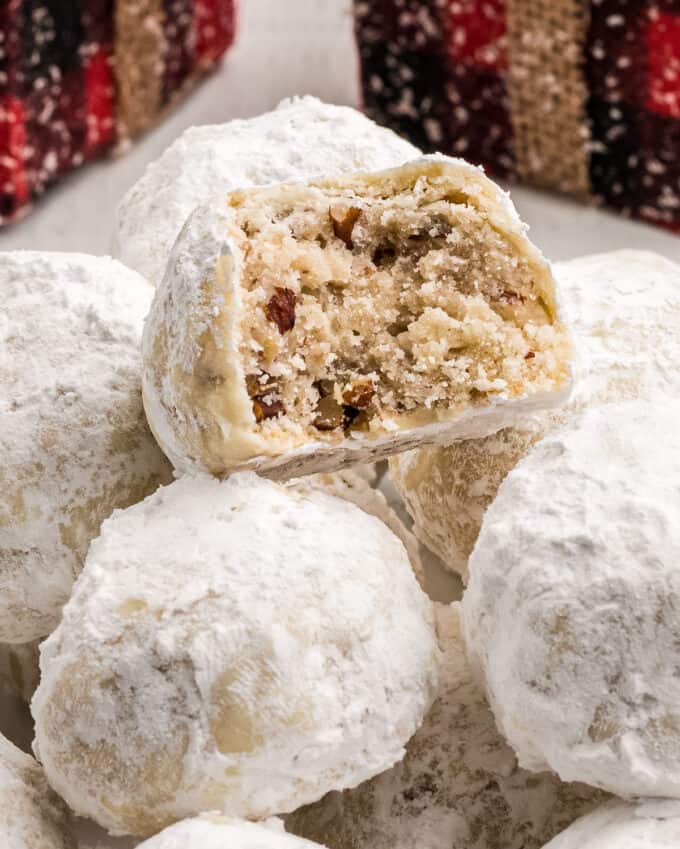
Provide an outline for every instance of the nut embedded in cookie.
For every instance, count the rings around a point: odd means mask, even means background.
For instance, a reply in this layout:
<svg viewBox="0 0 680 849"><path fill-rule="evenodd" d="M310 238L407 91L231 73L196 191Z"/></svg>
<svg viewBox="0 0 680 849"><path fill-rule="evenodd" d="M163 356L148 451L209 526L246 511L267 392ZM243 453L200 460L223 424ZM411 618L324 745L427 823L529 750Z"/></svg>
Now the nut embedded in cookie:
<svg viewBox="0 0 680 849"><path fill-rule="evenodd" d="M199 208L187 223L176 244L166 277L157 292L144 333L144 396L149 421L161 445L178 469L200 469L221 476L243 467L284 479L372 460L409 448L490 433L513 420L519 411L552 406L565 398L570 386L571 343L557 310L555 287L548 264L528 240L509 200L481 171L459 160L431 156L388 171L231 192L223 203Z"/></svg>

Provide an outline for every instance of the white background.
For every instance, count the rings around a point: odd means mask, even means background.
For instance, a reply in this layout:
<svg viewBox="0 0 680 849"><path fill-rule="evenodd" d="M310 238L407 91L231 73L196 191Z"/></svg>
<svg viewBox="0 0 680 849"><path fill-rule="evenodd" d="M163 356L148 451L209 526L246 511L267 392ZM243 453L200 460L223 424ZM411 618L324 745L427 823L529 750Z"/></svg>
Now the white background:
<svg viewBox="0 0 680 849"><path fill-rule="evenodd" d="M119 198L142 172L146 163L154 158L185 128L193 124L220 122L233 118L250 116L271 108L284 96L309 93L339 104L358 105L357 61L352 38L350 0L241 0L238 42L218 72L200 86L167 120L137 143L125 157L88 166L51 192L28 219L0 233L0 249L21 248L79 250L94 253L107 253L111 243L113 213ZM652 249L680 261L680 238L660 230L528 189L512 188L512 194L521 214L531 226L532 238L552 260L562 259L598 251L635 247Z"/></svg>

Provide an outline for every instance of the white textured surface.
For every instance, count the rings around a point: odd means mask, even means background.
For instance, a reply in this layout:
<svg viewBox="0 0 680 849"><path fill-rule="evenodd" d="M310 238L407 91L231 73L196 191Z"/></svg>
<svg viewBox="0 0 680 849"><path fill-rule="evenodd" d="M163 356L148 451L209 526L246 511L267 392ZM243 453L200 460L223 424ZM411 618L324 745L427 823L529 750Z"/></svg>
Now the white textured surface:
<svg viewBox="0 0 680 849"><path fill-rule="evenodd" d="M286 181L301 181L314 177L330 176L353 171L367 171L398 165L417 156L420 151L390 131L379 127L356 110L324 104L319 100L307 97L285 101L275 110L250 119L192 128L179 137L156 161L149 165L142 177L126 195L117 211L116 257L157 285L161 282L173 244L186 220L195 207L234 189Z"/></svg>
<svg viewBox="0 0 680 849"><path fill-rule="evenodd" d="M516 751L521 765L536 770L551 768L565 780L580 780L622 795L680 796L680 727L677 721L680 686L676 655L680 637L680 433L680 401L667 399L654 403L636 401L590 409L560 430L544 438L507 476L486 515L470 563L470 582L462 601L464 631L470 659L483 678L499 727Z"/></svg>
<svg viewBox="0 0 680 849"><path fill-rule="evenodd" d="M269 820L262 823L256 823L222 817L214 814L204 814L199 817L184 821L170 827L158 835L140 844L139 849L315 849L319 849L319 845L285 833L279 820Z"/></svg>
<svg viewBox="0 0 680 849"><path fill-rule="evenodd" d="M122 159L97 164L71 176L60 188L51 193L29 219L0 233L0 249L25 248L77 250L106 254L110 249L115 209L126 190L140 177L147 163L158 157L184 129L192 125L223 122L238 117L249 117L271 109L286 96L312 94L329 102L358 106L357 59L353 42L349 0L242 0L238 42L221 68L157 128L148 134ZM653 228L530 189L513 188L513 197L522 216L532 227L532 238L551 259L564 259L598 251L637 247L655 250L680 262L680 238L659 228Z"/></svg>
<svg viewBox="0 0 680 849"><path fill-rule="evenodd" d="M302 494L247 474L224 481L184 478L105 522L58 628L41 648L42 681L32 703L38 752L51 783L78 813L90 816L113 831L147 834L180 818L217 808L237 817L262 818L315 800L329 790L354 785L395 763L434 697L438 656L431 605L419 588L402 544L381 522L348 503L320 491Z"/></svg>
<svg viewBox="0 0 680 849"><path fill-rule="evenodd" d="M482 436L514 423L523 413L557 406L570 394L570 364L563 362L567 343L548 334L546 344L540 338L543 328L527 322L525 332L545 354L544 383L537 389L511 394L504 380L499 388L485 388L485 405L473 406L468 402L426 408L423 404L405 413L391 412L375 417L369 431L321 438L304 428L270 431L258 426L247 390L242 351L243 287L243 254L236 242L232 209L220 199L195 208L175 242L165 276L156 291L143 334L143 390L146 413L157 440L178 471L202 471L220 475L235 469L248 469L283 478L339 469L352 463L367 463L412 447ZM390 193L396 181L415 181L420 178L445 179L449 191L461 191L502 236L510 259L524 262L534 275L535 290L556 314L556 291L549 265L530 240L508 196L479 169L460 159L431 155L371 174L370 179ZM308 352L303 338L298 352L304 357ZM208 362L212 379L204 378ZM559 327L560 315L553 322Z"/></svg>
<svg viewBox="0 0 680 849"><path fill-rule="evenodd" d="M591 810L603 798L601 793L583 785L561 783L553 773L534 774L518 768L513 752L500 735L482 691L473 678L465 656L459 625L459 605L437 605L438 634L443 653L439 695L418 731L409 743L405 759L388 771L354 789L339 793L330 793L320 801L287 817L287 828L310 839L325 843L332 849L538 849L543 843L579 816Z"/></svg>
<svg viewBox="0 0 680 849"><path fill-rule="evenodd" d="M582 408L626 399L680 396L680 266L649 252L621 251L608 254L598 254L553 266L566 316L573 331L577 352L577 378L575 390L569 402L557 410L526 417L516 426L480 440L469 440L446 447L407 452L390 458L390 474L415 522L415 534L436 553L451 570L467 576L467 560L476 539L484 513L506 474L543 435L576 415Z"/></svg>
<svg viewBox="0 0 680 849"><path fill-rule="evenodd" d="M0 846L4 849L73 849L73 840L70 819L62 803L49 788L42 770L35 760L18 749L0 734Z"/></svg>
<svg viewBox="0 0 680 849"><path fill-rule="evenodd" d="M143 278L113 260L77 254L11 252L0 254L0 289L3 301L0 316L0 597L0 641L22 643L46 635L56 625L61 608L81 567L90 541L113 508L125 506L145 496L170 475L170 467L149 432L142 407L139 346L144 317L150 305L152 290Z"/></svg>
<svg viewBox="0 0 680 849"><path fill-rule="evenodd" d="M391 507L382 491L363 477L354 467L341 472L321 474L299 479L294 482L297 489L303 491L307 488L320 488L337 497L353 503L367 513L381 520L402 542L406 550L414 572L421 586L425 588L426 578L424 565L421 559L420 546L417 540L395 510ZM2 646L0 646L0 677L2 674ZM372 467L360 467L367 470Z"/></svg>
<svg viewBox="0 0 680 849"><path fill-rule="evenodd" d="M675 801L653 799L630 804L620 803L610 803L578 821L544 847L544 849L676 849L680 844L680 805Z"/></svg>

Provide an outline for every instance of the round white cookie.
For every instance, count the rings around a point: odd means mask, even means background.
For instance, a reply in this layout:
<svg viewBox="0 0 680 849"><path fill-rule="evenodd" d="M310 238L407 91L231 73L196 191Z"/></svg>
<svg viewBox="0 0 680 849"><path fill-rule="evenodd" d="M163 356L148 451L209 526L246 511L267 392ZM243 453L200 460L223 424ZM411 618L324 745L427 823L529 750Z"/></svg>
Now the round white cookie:
<svg viewBox="0 0 680 849"><path fill-rule="evenodd" d="M554 271L567 318L572 327L580 360L575 391L568 403L556 411L528 416L513 426L485 438L462 441L446 447L432 447L397 455L390 459L390 475L414 521L414 534L441 558L448 568L467 578L467 561L477 538L485 510L493 500L504 477L540 438L587 407L607 402L668 394L678 395L680 387L680 266L660 256L641 251L617 251L555 264Z"/></svg>
<svg viewBox="0 0 680 849"><path fill-rule="evenodd" d="M279 820L272 819L259 823L225 817L215 813L204 813L197 817L174 824L157 835L142 843L137 849L315 849L319 849L319 844L313 843L285 832Z"/></svg>
<svg viewBox="0 0 680 849"><path fill-rule="evenodd" d="M680 805L674 800L649 799L634 803L612 802L580 819L546 845L545 849L676 849L680 844Z"/></svg>
<svg viewBox="0 0 680 849"><path fill-rule="evenodd" d="M354 109L326 104L311 96L283 101L274 111L249 119L189 128L154 162L147 166L145 173L124 197L117 211L116 255L128 266L140 272L156 286L161 280L174 242L191 211L214 195L238 188L321 176L391 167L418 156L419 150L390 130L379 126Z"/></svg>
<svg viewBox="0 0 680 849"><path fill-rule="evenodd" d="M439 694L422 726L408 743L404 760L386 772L353 789L331 793L318 802L286 817L289 830L337 849L527 849L536 849L575 819L593 808L604 798L601 792L579 784L564 784L552 773L533 774L518 767L513 752L498 732L480 686L474 681L465 657L459 622L459 605L437 605L437 625L443 656Z"/></svg>
<svg viewBox="0 0 680 849"><path fill-rule="evenodd" d="M139 347L143 321L151 301L152 288L138 275L111 259L64 253L0 252L0 287L3 303L0 315L0 623L0 642L25 643L48 634L55 626L93 537L112 510L139 501L171 476L171 470L148 429L141 400Z"/></svg>
<svg viewBox="0 0 680 849"><path fill-rule="evenodd" d="M147 835L181 818L214 808L244 818L263 818L318 799L328 790L353 786L397 762L435 695L438 659L431 604L419 588L402 543L380 521L347 502L321 491L299 491L250 475L237 475L223 482L207 477L183 478L105 522L56 631L41 647L41 683L31 705L36 724L36 749L51 782L77 813L88 815L113 832Z"/></svg>
<svg viewBox="0 0 680 849"><path fill-rule="evenodd" d="M0 845L5 849L73 849L76 843L72 833L70 818L64 805L50 789L42 770L35 760L17 748L0 734Z"/></svg>
<svg viewBox="0 0 680 849"><path fill-rule="evenodd" d="M552 769L565 780L580 780L623 796L680 796L680 678L677 673L677 648L680 643L680 469L680 401L654 402L633 401L589 410L543 440L508 474L484 519L480 535L470 560L470 583L462 601L465 637L471 662L484 679L499 727L526 769Z"/></svg>

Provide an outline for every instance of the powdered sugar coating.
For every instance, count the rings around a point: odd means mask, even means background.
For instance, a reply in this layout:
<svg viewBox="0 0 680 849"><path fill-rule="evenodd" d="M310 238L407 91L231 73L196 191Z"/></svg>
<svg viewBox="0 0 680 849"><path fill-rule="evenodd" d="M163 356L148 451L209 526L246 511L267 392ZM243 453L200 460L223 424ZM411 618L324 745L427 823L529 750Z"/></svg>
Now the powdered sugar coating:
<svg viewBox="0 0 680 849"><path fill-rule="evenodd" d="M676 849L680 844L680 805L674 800L649 799L634 803L613 802L602 807L580 819L546 845L545 849Z"/></svg>
<svg viewBox="0 0 680 849"><path fill-rule="evenodd" d="M434 696L438 658L431 604L418 587L402 543L379 521L350 504L321 491L299 492L251 475L237 475L224 482L211 478L183 478L105 522L56 631L41 647L42 680L31 706L36 722L36 747L51 782L76 812L90 816L113 832L148 833L202 810L219 809L235 817L262 818L313 801L331 789L352 786L390 766L403 755L403 745L419 725Z"/></svg>
<svg viewBox="0 0 680 849"><path fill-rule="evenodd" d="M224 817L216 814L203 814L198 817L175 824L141 844L139 849L316 849L320 845L286 833L279 820L268 820L262 823L256 823Z"/></svg>
<svg viewBox="0 0 680 849"><path fill-rule="evenodd" d="M326 104L311 96L282 101L275 110L250 119L189 128L154 162L149 165L141 178L126 194L117 211L116 255L128 266L140 272L155 285L160 283L174 242L191 211L214 195L236 188L388 167L402 163L418 155L419 150L389 130L379 126L354 109Z"/></svg>
<svg viewBox="0 0 680 849"><path fill-rule="evenodd" d="M65 253L11 252L0 254L0 288L3 300L0 322L0 455L0 642L25 643L52 631L84 559L90 541L112 509L136 502L171 477L171 470L147 427L141 400L139 347L143 320L150 304L152 289L141 277L112 259Z"/></svg>
<svg viewBox="0 0 680 849"><path fill-rule="evenodd" d="M41 768L35 760L18 749L0 734L0 845L5 849L73 849L75 842L71 829L70 818L63 804L50 789Z"/></svg>
<svg viewBox="0 0 680 849"><path fill-rule="evenodd" d="M372 462L401 451L428 444L443 444L495 432L530 412L559 405L571 393L570 346L562 325L552 273L546 260L530 240L508 196L478 168L463 160L436 155L420 158L396 168L365 175L369 182L385 186L428 178L446 180L451 189L465 194L467 204L481 211L506 240L514 263L522 259L531 267L535 286L551 313L551 322L544 330L559 333L553 349L546 350L546 379L539 390L509 393L506 386L488 393L485 404L438 405L385 415L377 428L343 434L333 441L322 441L319 431L269 432L258 427L247 385L241 351L243 304L241 251L229 234L236 233L233 215L225 201L217 199L194 210L177 239L163 280L156 292L143 335L143 392L148 421L161 447L179 472L207 472L221 476L236 470L252 470L280 480ZM215 354L208 378L202 356Z"/></svg>
<svg viewBox="0 0 680 849"><path fill-rule="evenodd" d="M443 656L439 694L422 726L408 744L406 758L390 770L350 791L328 794L322 801L287 816L287 828L308 838L326 843L332 849L523 849L536 849L577 817L592 809L603 797L601 793L583 785L561 783L552 773L534 774L518 768L513 753L498 732L481 688L474 682L464 654L459 623L459 604L437 606L437 625Z"/></svg>
<svg viewBox="0 0 680 849"><path fill-rule="evenodd" d="M353 469L332 473L323 473L294 481L297 490L303 491L308 488L319 487L337 497L351 502L369 514L381 520L403 544L419 583L425 590L425 572L420 553L420 544L396 512L389 504L383 492L369 482L371 478L375 481L375 473L373 467L361 467L363 475Z"/></svg>
<svg viewBox="0 0 680 849"><path fill-rule="evenodd" d="M540 438L587 407L613 401L680 393L680 266L654 253L628 250L589 256L553 266L567 319L572 328L579 358L576 386L572 397L561 409L530 415L514 426L487 437L404 453L390 458L390 475L414 520L414 533L452 570L467 578L467 561L476 540L485 511L495 496L504 477Z"/></svg>
<svg viewBox="0 0 680 849"><path fill-rule="evenodd" d="M470 583L462 601L464 632L471 662L483 677L499 727L517 753L520 764L532 770L551 768L565 780L580 780L624 796L680 796L680 679L676 662L680 633L680 484L680 401L653 402L634 401L587 410L560 430L544 438L507 476L483 521L481 533L470 559Z"/></svg>

